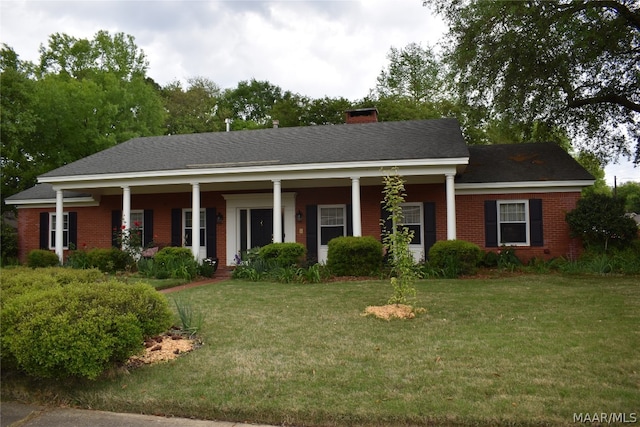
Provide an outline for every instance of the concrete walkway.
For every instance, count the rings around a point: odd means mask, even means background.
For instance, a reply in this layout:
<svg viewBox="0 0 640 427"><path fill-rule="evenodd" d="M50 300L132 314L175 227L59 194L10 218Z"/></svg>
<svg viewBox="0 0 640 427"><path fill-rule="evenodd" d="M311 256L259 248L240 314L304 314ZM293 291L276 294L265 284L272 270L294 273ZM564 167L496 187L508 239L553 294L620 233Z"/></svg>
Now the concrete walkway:
<svg viewBox="0 0 640 427"><path fill-rule="evenodd" d="M135 414L127 414L69 408L49 407L25 404L14 402L0 402L0 427L141 427L242 427L269 427L264 425L249 424L215 421L196 420L184 418L164 417Z"/></svg>

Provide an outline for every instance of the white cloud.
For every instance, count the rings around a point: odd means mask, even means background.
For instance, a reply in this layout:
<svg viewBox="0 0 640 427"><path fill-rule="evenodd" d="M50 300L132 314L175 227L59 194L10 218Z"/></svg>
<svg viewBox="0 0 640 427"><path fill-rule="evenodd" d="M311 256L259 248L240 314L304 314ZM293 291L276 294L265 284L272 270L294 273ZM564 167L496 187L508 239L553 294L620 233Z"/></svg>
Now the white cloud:
<svg viewBox="0 0 640 427"><path fill-rule="evenodd" d="M235 87L239 81L255 78L268 81L286 90L315 98L324 96L360 99L375 85L375 79L387 62L386 57L390 47L403 47L412 42L435 45L446 27L416 0L284 1L29 1L4 0L0 4L0 40L15 49L22 59L37 61L39 44L46 44L49 35L58 32L81 38L92 38L97 31L123 32L135 36L137 44L146 54L150 64L148 75L162 86L176 79L184 82L188 77L201 76L209 78L223 88Z"/></svg>

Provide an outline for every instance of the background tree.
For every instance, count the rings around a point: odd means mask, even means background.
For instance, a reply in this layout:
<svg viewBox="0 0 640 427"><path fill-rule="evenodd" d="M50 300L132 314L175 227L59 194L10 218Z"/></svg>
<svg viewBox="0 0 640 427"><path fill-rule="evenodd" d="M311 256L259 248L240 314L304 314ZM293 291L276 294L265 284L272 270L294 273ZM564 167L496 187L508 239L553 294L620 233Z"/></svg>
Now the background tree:
<svg viewBox="0 0 640 427"><path fill-rule="evenodd" d="M239 82L236 88L225 90L223 96L222 107L230 112L230 118L234 120L234 129L243 128L256 128L265 127L273 119L272 114L272 110L275 104L283 99L282 89L278 86L272 84L266 81L253 80Z"/></svg>
<svg viewBox="0 0 640 427"><path fill-rule="evenodd" d="M624 208L625 212L632 213L640 214L640 183L636 182L627 182L617 187L616 192L616 196L621 198L625 200Z"/></svg>
<svg viewBox="0 0 640 427"><path fill-rule="evenodd" d="M387 57L389 64L383 69L378 77L375 92L378 97L396 97L407 98L417 103L428 101L433 102L441 98L444 94L443 86L440 76L442 70L438 59L429 45L424 48L414 42L400 49L391 47Z"/></svg>
<svg viewBox="0 0 640 427"><path fill-rule="evenodd" d="M79 39L63 34L52 34L46 47L41 46L39 66L22 62L10 47L4 46L1 52L2 60L0 81L2 93L2 204L4 210L4 199L33 185L37 175L137 136L162 135L165 112L161 98L154 85L145 75L147 65L144 53L136 47L132 37L120 33L113 36L101 30L93 40Z"/></svg>
<svg viewBox="0 0 640 427"><path fill-rule="evenodd" d="M635 163L640 162L640 5L636 0L600 1L578 0L561 0L552 2L537 0L525 2L472 0L463 2L455 0L427 0L447 20L450 30L446 54L460 98L466 104L483 108L499 120L508 117L527 123L541 122L550 127L570 130L572 139L605 160L620 154L635 154Z"/></svg>
<svg viewBox="0 0 640 427"><path fill-rule="evenodd" d="M183 90L181 83L177 81L173 82L162 88L161 92L167 112L166 127L165 134L170 135L192 133L221 131L225 129L224 119L219 116L219 105L222 95L222 91L219 86L209 79L202 77L189 78L187 90Z"/></svg>
<svg viewBox="0 0 640 427"><path fill-rule="evenodd" d="M0 159L0 165L2 204L2 213L6 208L4 202L5 198L33 185L37 172L32 169L33 160L30 156L28 147L33 138L36 126L37 118L33 110L34 102L35 83L31 75L30 64L22 62L13 49L3 43L0 53L0 139L1 146Z"/></svg>

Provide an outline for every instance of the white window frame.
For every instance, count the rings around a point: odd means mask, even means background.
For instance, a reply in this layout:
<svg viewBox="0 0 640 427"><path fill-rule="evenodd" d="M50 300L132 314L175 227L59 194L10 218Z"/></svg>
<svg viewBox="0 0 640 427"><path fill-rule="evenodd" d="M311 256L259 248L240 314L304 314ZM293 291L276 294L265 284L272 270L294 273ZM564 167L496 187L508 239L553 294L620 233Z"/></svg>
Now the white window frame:
<svg viewBox="0 0 640 427"><path fill-rule="evenodd" d="M49 249L55 250L55 241L56 219L56 212L49 212L49 239ZM63 249L69 249L69 212L63 212ZM65 236L65 231L66 233L66 239Z"/></svg>
<svg viewBox="0 0 640 427"><path fill-rule="evenodd" d="M403 214L401 226L419 226L419 234L418 236L420 243L414 244L410 244L409 248L413 255L414 259L417 262L425 259L424 248L424 207L423 203L419 203L402 203L400 208L404 209L406 207L417 207L419 210L419 222L415 222L407 223L404 217L404 210Z"/></svg>
<svg viewBox="0 0 640 427"><path fill-rule="evenodd" d="M520 200L496 200L497 208L497 221L498 243L499 245L512 246L530 246L530 223L529 200L524 199ZM501 221L501 206L506 205L510 205L512 204L522 204L524 207L524 218L526 242L507 242L502 240L502 229L501 225L504 223L523 223L523 221Z"/></svg>
<svg viewBox="0 0 640 427"><path fill-rule="evenodd" d="M207 228L206 219L206 208L200 208L200 223L199 232L201 233L200 246L201 250L204 248L206 251L206 226ZM182 226L182 245L184 246L186 245L186 241L185 237L187 228L191 228L193 234L193 227L187 227L187 214L192 214L192 209L183 209ZM202 238L202 234L201 230L205 231L204 232L204 239Z"/></svg>
<svg viewBox="0 0 640 427"><path fill-rule="evenodd" d="M347 215L347 206L344 204L331 204L329 205L318 205L317 210L317 226L318 248L318 261L321 263L326 263L327 259L328 251L328 244L322 244L322 227L333 227L340 226L339 224L329 225L322 226L322 209L329 209L338 208L342 209L343 214L342 217L342 224L343 232L342 236L347 236L347 224L348 220Z"/></svg>

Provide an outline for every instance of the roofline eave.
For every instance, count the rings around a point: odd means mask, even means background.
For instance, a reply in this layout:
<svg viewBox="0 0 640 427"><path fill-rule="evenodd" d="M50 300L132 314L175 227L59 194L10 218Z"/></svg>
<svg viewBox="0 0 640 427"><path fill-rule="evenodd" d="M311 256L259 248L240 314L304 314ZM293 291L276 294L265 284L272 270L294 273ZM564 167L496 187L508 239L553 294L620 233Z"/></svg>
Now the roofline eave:
<svg viewBox="0 0 640 427"><path fill-rule="evenodd" d="M15 200L6 199L4 203L16 206L18 208L30 208L49 207L56 204L56 198L38 198L36 199L13 199ZM66 206L85 207L98 206L100 201L93 198L93 197L82 196L80 197L67 197L63 198L63 204Z"/></svg>
<svg viewBox="0 0 640 427"><path fill-rule="evenodd" d="M594 184L596 180L559 180L555 181L551 180L549 181L533 181L511 182L496 182L474 183L456 183L455 186L456 195L491 194L501 194L518 193L569 192L573 191L580 192L584 188Z"/></svg>
<svg viewBox="0 0 640 427"><path fill-rule="evenodd" d="M38 176L38 182L52 184L56 189L92 188L110 187L126 185L166 185L170 184L232 182L245 181L288 180L340 178L354 176L363 177L384 175L384 170L398 168L401 175L438 175L448 173L455 173L468 164L469 157L459 157L455 158L395 160L389 160L370 162L316 163L312 164L256 166L237 168L216 168L196 167L164 171L152 171L86 175L48 176Z"/></svg>

